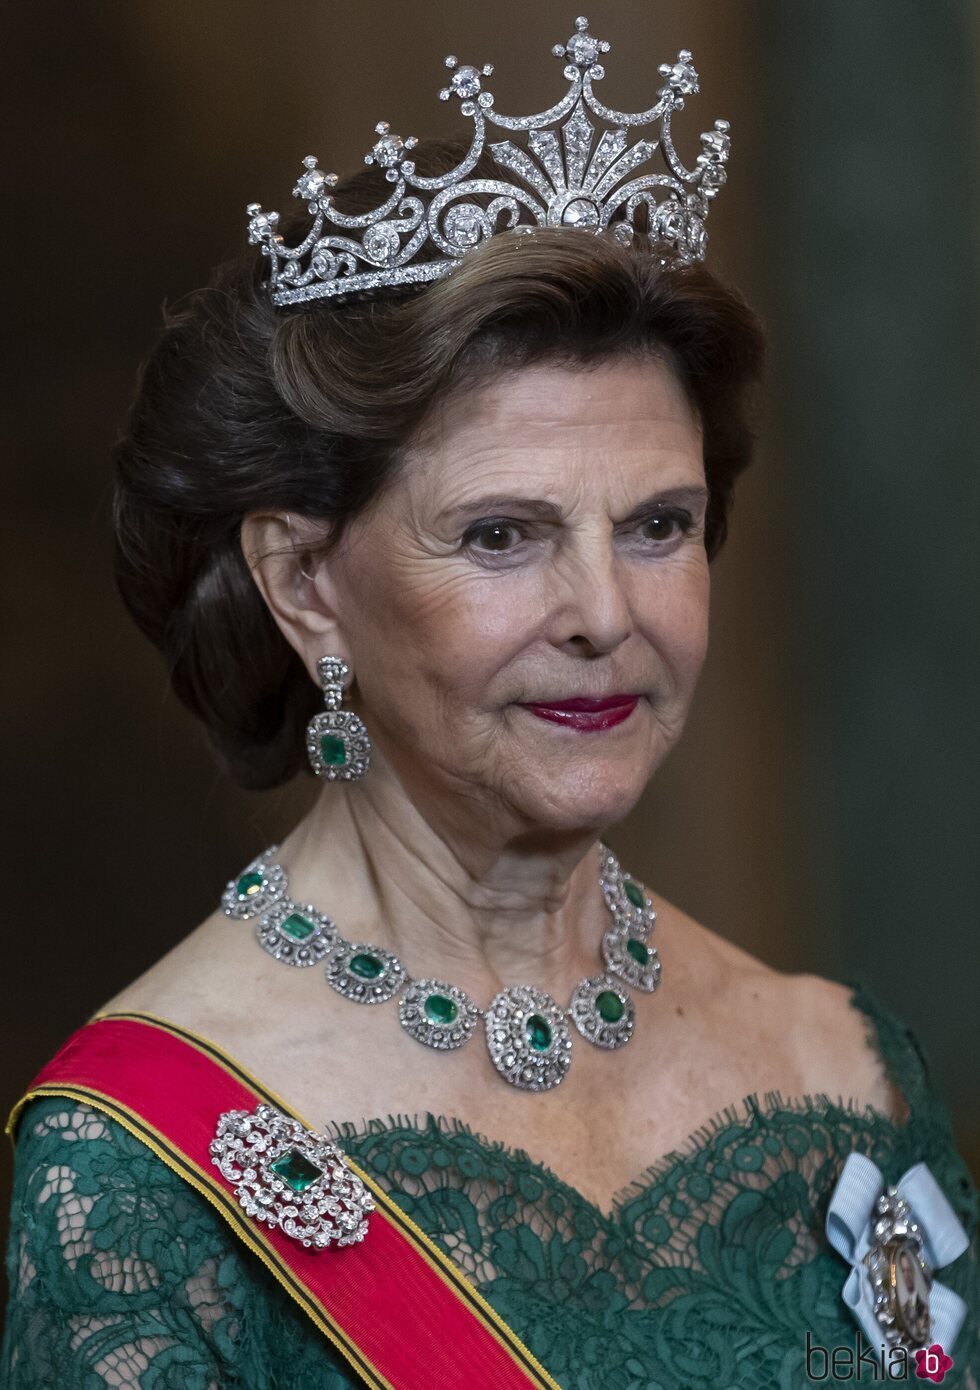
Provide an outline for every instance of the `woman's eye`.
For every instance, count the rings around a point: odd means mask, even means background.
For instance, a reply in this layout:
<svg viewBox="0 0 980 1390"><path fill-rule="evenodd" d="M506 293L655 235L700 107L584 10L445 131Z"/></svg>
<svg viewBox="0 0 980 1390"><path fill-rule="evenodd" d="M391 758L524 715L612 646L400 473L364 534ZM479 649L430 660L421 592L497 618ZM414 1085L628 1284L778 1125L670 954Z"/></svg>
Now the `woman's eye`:
<svg viewBox="0 0 980 1390"><path fill-rule="evenodd" d="M641 524L643 528L653 528L649 538L658 541L666 541L674 539L680 534L686 534L693 528L693 520L687 512L670 511L659 513L648 518Z"/></svg>
<svg viewBox="0 0 980 1390"><path fill-rule="evenodd" d="M462 546L484 554L506 555L517 550L521 541L527 538L526 528L519 524L504 520L483 520L471 526L463 536ZM650 516L640 523L640 530L646 540L662 544L667 544L692 531L695 525L693 517L685 511L666 510Z"/></svg>
<svg viewBox="0 0 980 1390"><path fill-rule="evenodd" d="M502 522L483 522L471 528L464 536L464 544L493 553L502 553L514 548L508 541L508 536L520 536L519 528L514 523Z"/></svg>

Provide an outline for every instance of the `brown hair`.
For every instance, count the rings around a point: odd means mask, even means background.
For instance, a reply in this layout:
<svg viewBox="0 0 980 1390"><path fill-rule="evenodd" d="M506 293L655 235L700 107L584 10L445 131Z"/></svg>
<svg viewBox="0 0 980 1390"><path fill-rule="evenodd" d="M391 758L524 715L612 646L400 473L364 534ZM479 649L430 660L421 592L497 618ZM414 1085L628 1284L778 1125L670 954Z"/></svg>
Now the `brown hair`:
<svg viewBox="0 0 980 1390"><path fill-rule="evenodd" d="M700 265L665 264L645 236L626 246L610 235L558 227L493 237L466 256L451 274L420 289L338 304L324 299L286 309L273 307L263 284L264 260L257 254L219 269L213 281L167 314L160 337L143 366L126 432L115 449L115 570L120 594L137 624L164 655L175 693L203 722L220 765L242 786L275 787L307 765L303 729L322 699L265 605L240 550L240 524L246 513L264 509L291 511L325 523L324 553L398 472L405 448L448 394L542 359L587 364L621 356L655 354L672 365L702 426L709 499L704 542L710 560L724 543L734 480L751 460L753 389L761 374L765 338L759 321L740 296ZM378 170L369 168L340 183L335 196L345 212L367 212L391 192ZM453 167L464 151L456 142L429 141L414 151L418 171L431 174ZM484 153L475 177L501 176L491 156Z"/></svg>

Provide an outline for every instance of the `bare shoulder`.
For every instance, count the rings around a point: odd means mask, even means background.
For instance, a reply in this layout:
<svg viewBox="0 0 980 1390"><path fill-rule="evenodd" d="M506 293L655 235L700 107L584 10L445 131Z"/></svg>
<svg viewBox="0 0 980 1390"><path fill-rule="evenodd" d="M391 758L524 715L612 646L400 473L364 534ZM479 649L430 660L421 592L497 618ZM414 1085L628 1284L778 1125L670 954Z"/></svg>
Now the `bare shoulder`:
<svg viewBox="0 0 980 1390"><path fill-rule="evenodd" d="M908 1111L903 1098L889 1078L879 1052L869 1020L854 1002L852 991L848 986L812 973L769 972L767 1002L800 1080L800 1088L804 1094L826 1094L832 1099L862 1107L867 1105L897 1121L905 1120Z"/></svg>
<svg viewBox="0 0 980 1390"><path fill-rule="evenodd" d="M812 973L788 973L775 969L666 902L664 948L676 957L684 995L714 1000L713 1030L722 1029L728 1048L736 1046L730 1039L739 1038L747 1072L755 1070L772 1078L772 1087L788 1095L824 1094L859 1106L870 1105L893 1120L902 1121L907 1113L905 1102L888 1077L864 1013L857 1007L847 986Z"/></svg>
<svg viewBox="0 0 980 1390"><path fill-rule="evenodd" d="M236 959L235 938L222 929L225 921L222 913L216 912L201 923L145 972L103 1005L100 1012L148 1012L191 1029L213 1014L216 1000L228 992L229 979L235 975Z"/></svg>
<svg viewBox="0 0 980 1390"><path fill-rule="evenodd" d="M339 1030L324 1005L322 979L317 971L282 971L264 952L255 948L254 930L232 921L218 909L149 969L102 1006L102 1012L138 1012L154 1015L219 1045L257 1075L269 1077L281 1091L282 1059L292 1053L296 1034L316 1037L323 1050L336 1052Z"/></svg>

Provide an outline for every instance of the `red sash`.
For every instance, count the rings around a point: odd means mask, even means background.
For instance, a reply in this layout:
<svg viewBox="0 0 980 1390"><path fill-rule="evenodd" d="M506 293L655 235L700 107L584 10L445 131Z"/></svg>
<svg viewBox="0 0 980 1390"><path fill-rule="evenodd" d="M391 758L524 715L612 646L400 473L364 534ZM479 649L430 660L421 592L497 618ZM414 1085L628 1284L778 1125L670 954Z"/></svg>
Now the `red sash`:
<svg viewBox="0 0 980 1390"><path fill-rule="evenodd" d="M60 1095L83 1101L114 1118L207 1199L325 1335L332 1341L367 1385L393 1390L464 1387L468 1390L527 1390L528 1386L561 1389L455 1266L365 1172L344 1156L347 1163L373 1193L376 1204L363 1242L315 1251L247 1216L236 1199L234 1189L213 1164L208 1150L222 1112L252 1109L263 1102L307 1124L215 1045L168 1022L145 1014L109 1014L98 1017L75 1033L35 1079L10 1116L6 1131L13 1137L20 1111L35 1096Z"/></svg>

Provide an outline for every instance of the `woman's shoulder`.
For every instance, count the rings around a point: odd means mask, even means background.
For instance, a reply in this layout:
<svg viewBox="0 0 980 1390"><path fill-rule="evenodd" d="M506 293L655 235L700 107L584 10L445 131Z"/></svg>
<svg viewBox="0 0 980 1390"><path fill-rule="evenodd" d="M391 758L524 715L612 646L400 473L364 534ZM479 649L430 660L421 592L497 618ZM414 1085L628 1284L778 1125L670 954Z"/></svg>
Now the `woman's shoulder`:
<svg viewBox="0 0 980 1390"><path fill-rule="evenodd" d="M712 998L719 1027L727 1032L736 1029L746 1050L762 1058L777 1058L788 1083L776 1089L801 1095L824 1095L863 1107L867 1104L897 1122L907 1117L906 1084L914 1079L908 1057L890 1044L900 1025L861 985L839 981L813 972L785 972L770 965L668 903L665 938L686 994Z"/></svg>
<svg viewBox="0 0 980 1390"><path fill-rule="evenodd" d="M869 1012L869 996L850 984L810 972L787 976L786 1005L796 1057L800 1068L812 1079L806 1090L822 1092L849 1100L866 1100L874 1109L901 1123L909 1115L909 1084L912 1079L907 1069L894 1067L894 1055L883 1050L881 1028L885 1012ZM834 1085L818 1084L829 1076Z"/></svg>
<svg viewBox="0 0 980 1390"><path fill-rule="evenodd" d="M250 973L249 968L254 962L254 954L242 940L241 933L228 932L228 920L220 910L216 910L145 971L100 1006L97 1012L141 1012L154 1014L193 1029L195 1017L210 1017L222 1000L241 996L239 975Z"/></svg>
<svg viewBox="0 0 980 1390"><path fill-rule="evenodd" d="M33 1390L38 1386L95 1387L126 1385L239 1386L271 1383L277 1372L318 1390L345 1390L352 1384L339 1357L329 1350L264 1267L248 1255L211 1204L140 1140L109 1115L70 1097L41 1095L24 1107L18 1125L8 1253L9 1297L0 1366L0 1382L12 1390Z"/></svg>

